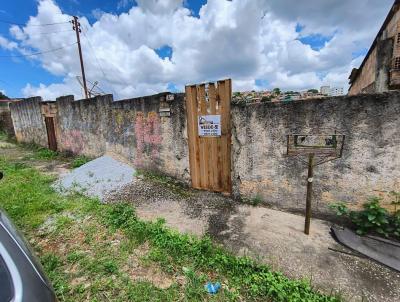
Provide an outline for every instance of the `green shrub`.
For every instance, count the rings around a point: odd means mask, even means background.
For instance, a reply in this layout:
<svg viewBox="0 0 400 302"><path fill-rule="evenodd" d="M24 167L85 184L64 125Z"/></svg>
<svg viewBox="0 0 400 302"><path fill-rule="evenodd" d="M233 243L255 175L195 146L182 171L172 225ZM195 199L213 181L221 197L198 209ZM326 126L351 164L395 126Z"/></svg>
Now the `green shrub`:
<svg viewBox="0 0 400 302"><path fill-rule="evenodd" d="M348 217L355 226L356 231L360 236L368 233L375 233L387 237L391 236L400 239L400 211L396 211L394 214L390 214L387 210L380 206L381 199L377 197L371 197L367 202L363 204L363 210L359 211L349 210L345 204L346 203L341 202L333 204L330 207L335 210L338 216Z"/></svg>

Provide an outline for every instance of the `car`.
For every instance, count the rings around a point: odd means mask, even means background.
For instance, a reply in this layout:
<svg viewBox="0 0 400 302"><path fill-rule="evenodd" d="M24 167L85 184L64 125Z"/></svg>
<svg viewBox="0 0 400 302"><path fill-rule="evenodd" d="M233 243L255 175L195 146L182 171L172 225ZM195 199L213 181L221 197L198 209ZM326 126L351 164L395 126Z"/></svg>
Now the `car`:
<svg viewBox="0 0 400 302"><path fill-rule="evenodd" d="M32 251L29 245L2 209L0 209L0 302L50 302L57 301L55 293L50 283L44 273L40 263ZM0 180L4 174L0 172Z"/></svg>

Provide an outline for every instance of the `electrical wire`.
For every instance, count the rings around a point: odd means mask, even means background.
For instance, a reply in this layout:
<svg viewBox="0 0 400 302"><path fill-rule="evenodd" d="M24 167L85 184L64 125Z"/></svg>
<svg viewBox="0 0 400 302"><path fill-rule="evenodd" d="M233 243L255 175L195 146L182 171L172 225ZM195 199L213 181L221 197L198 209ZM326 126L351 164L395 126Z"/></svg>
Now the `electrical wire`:
<svg viewBox="0 0 400 302"><path fill-rule="evenodd" d="M0 58L4 58L21 57L28 57L42 54L49 53L61 50L71 46L77 44L77 42L70 44L62 47L49 50L35 53L31 54L23 55L16 55L0 56Z"/></svg>
<svg viewBox="0 0 400 302"><path fill-rule="evenodd" d="M4 20L0 20L0 23L4 23L14 25L24 26L33 27L48 26L61 24L65 24L70 23L70 21L60 22L51 23L41 24L26 25L26 24L14 22Z"/></svg>
<svg viewBox="0 0 400 302"><path fill-rule="evenodd" d="M88 37L85 32L86 31L88 31L87 27L85 25L85 31L83 31L82 32L85 38L88 42L89 46L90 47L97 62L97 65L101 72L102 72L104 79L108 80L107 79L107 77L103 69L97 56L94 48L91 43L89 38ZM120 97L116 91L112 88L111 88L113 92L116 96L119 100L120 98Z"/></svg>
<svg viewBox="0 0 400 302"><path fill-rule="evenodd" d="M67 32L75 32L71 29L67 30L66 30L51 32L44 32L32 34L28 34L24 32L25 35L29 37L34 36L39 36L53 34Z"/></svg>

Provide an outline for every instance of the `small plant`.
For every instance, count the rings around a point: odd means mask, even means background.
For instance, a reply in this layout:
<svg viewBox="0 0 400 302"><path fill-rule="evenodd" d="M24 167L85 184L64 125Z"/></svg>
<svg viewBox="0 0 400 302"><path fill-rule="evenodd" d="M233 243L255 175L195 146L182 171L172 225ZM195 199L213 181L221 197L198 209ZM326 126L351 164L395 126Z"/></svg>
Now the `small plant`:
<svg viewBox="0 0 400 302"><path fill-rule="evenodd" d="M91 161L91 158L88 157L83 155L78 155L80 156L75 157L71 164L72 168L77 168L85 164L90 161Z"/></svg>
<svg viewBox="0 0 400 302"><path fill-rule="evenodd" d="M256 195L252 198L251 197L250 203L255 206L256 206L262 203L263 199L262 199L261 195L258 194Z"/></svg>
<svg viewBox="0 0 400 302"><path fill-rule="evenodd" d="M7 134L3 131L0 131L0 140L2 141L6 141L8 138Z"/></svg>
<svg viewBox="0 0 400 302"><path fill-rule="evenodd" d="M58 152L50 150L51 149L43 148L39 148L36 153L36 157L40 159L53 159L57 157L59 155Z"/></svg>
<svg viewBox="0 0 400 302"><path fill-rule="evenodd" d="M390 236L400 238L400 211L395 212L394 214L390 214L387 210L380 206L381 199L377 197L371 197L368 202L363 204L363 210L359 211L349 210L345 204L346 203L341 202L333 204L330 207L335 210L338 216L348 217L355 226L356 227L356 231L360 236L368 233L377 233L388 238Z"/></svg>

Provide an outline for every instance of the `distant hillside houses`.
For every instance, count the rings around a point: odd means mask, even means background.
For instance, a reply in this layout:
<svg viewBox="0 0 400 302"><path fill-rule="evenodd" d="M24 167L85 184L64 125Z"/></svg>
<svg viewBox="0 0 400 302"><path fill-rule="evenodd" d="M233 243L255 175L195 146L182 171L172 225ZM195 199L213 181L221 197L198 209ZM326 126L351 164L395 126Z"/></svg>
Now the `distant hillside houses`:
<svg viewBox="0 0 400 302"><path fill-rule="evenodd" d="M291 91L281 92L279 88L276 88L271 91L256 91L234 92L232 101L235 103L244 103L273 102L285 102L297 100L304 100L309 99L322 98L332 96L338 96L343 95L343 88L339 87L322 86L319 90L315 89L311 89L303 91Z"/></svg>

